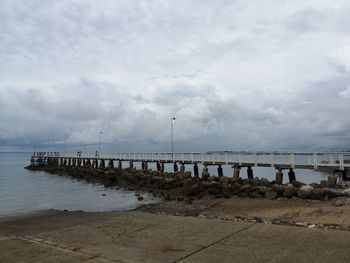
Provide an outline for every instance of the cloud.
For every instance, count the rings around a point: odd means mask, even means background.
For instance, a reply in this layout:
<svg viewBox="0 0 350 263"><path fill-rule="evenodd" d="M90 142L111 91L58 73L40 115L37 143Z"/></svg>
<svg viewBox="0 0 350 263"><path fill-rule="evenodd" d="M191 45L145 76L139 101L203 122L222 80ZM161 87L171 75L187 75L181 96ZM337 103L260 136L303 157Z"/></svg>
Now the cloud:
<svg viewBox="0 0 350 263"><path fill-rule="evenodd" d="M344 91L343 89L340 93L339 91L339 96L345 98L350 98L350 86L348 86Z"/></svg>
<svg viewBox="0 0 350 263"><path fill-rule="evenodd" d="M350 5L347 1L273 1L178 1L174 3L163 1L83 1L79 0L54 2L5 0L0 3L0 105L0 146L32 148L33 143L58 148L64 145L92 145L89 151L96 146L99 131L103 131L104 149L110 151L169 151L170 117L177 116L174 128L177 151L188 151L221 149L260 150L265 149L276 150L349 149L350 123L345 114L349 109L350 61L347 24Z"/></svg>

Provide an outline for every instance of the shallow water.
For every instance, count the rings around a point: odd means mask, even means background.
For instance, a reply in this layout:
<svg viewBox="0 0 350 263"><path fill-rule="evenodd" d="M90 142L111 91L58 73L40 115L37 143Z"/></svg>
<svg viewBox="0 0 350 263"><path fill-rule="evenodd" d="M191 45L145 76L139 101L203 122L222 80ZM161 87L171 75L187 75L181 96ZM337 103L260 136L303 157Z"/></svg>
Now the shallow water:
<svg viewBox="0 0 350 263"><path fill-rule="evenodd" d="M30 162L30 153L0 153L0 217L24 214L39 211L51 209L66 210L73 211L77 210L92 211L117 211L133 209L142 204L158 202L151 194L145 193L140 193L144 198L143 202L138 201L134 191L126 191L114 188L104 188L104 186L78 181L69 177L59 176L36 171L29 171L24 169Z"/></svg>

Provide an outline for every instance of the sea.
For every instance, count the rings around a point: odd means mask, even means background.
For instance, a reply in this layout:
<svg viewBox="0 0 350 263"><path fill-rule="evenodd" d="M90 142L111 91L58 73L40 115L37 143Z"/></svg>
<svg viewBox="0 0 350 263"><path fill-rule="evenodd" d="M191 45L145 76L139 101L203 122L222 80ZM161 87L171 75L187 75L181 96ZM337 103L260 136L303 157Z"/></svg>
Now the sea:
<svg viewBox="0 0 350 263"><path fill-rule="evenodd" d="M122 211L134 209L141 205L159 202L160 200L154 197L150 193L130 191L116 188L106 188L102 185L89 183L71 178L67 176L59 176L38 171L29 171L23 168L30 164L31 153L0 153L0 217L6 217L26 214L53 209L57 210L80 211L78 210L95 212L100 211ZM144 198L141 202L136 195L138 194Z"/></svg>
<svg viewBox="0 0 350 263"><path fill-rule="evenodd" d="M53 209L58 210L79 211L122 211L134 209L141 205L155 203L161 201L149 193L124 190L116 187L106 188L102 185L89 183L71 178L67 176L60 176L38 171L29 171L23 168L30 164L31 153L16 152L8 153L0 153L0 218L11 216L20 215ZM330 174L311 170L305 170L297 169L296 174L297 180L308 184L314 182L318 183L322 180L326 179ZM261 178L263 177L271 181L275 179L276 170L272 168L253 167L254 172L254 176ZM231 166L223 166L225 176L232 176L233 170ZM209 166L209 171L211 175L217 175L217 167L213 166ZM164 170L169 172L173 170L173 166L167 163ZM241 172L241 178L247 178L246 170L242 167ZM193 172L193 165L186 165L186 170ZM287 172L284 172L284 183L287 183L288 179ZM145 198L139 202L137 194ZM149 169L156 169L155 165L150 164ZM137 168L141 168L141 164L135 164ZM122 166L126 167L128 163L124 162ZM199 165L199 169L204 168Z"/></svg>

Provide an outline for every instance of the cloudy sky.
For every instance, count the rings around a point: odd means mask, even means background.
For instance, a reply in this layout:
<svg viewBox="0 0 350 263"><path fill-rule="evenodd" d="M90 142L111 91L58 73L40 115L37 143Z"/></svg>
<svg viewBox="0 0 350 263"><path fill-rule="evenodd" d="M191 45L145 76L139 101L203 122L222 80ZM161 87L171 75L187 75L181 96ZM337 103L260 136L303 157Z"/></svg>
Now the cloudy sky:
<svg viewBox="0 0 350 263"><path fill-rule="evenodd" d="M350 150L350 2L346 0L224 0L210 1L74 0L0 0L0 151L33 149L34 144L40 149L62 150L63 145L75 152L77 148L89 151L95 150L99 132L103 130L102 139L104 152L135 151L170 151L170 118L174 116L175 151L240 150Z"/></svg>

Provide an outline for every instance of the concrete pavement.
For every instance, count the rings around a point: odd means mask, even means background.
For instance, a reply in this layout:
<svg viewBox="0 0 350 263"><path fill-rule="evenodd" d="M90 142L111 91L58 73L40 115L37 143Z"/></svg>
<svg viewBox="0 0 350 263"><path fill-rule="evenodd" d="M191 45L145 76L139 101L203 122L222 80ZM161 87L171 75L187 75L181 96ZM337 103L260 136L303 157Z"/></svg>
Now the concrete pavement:
<svg viewBox="0 0 350 263"><path fill-rule="evenodd" d="M0 262L153 262L325 262L350 262L350 232L346 231L309 229L300 227L229 221L214 219L151 214L140 212L114 212L106 213L62 212L53 212L46 214L39 214L0 223Z"/></svg>

